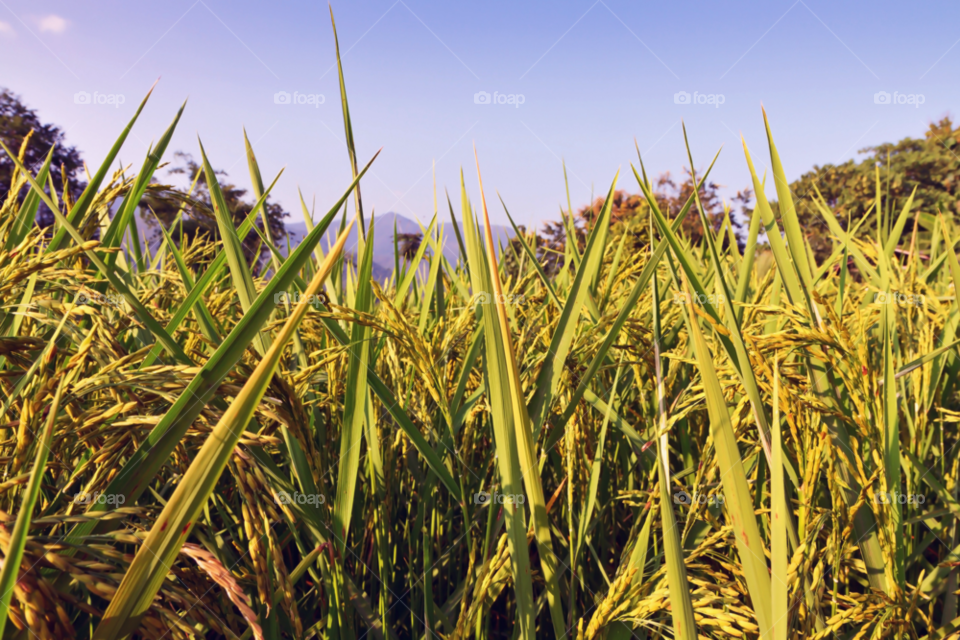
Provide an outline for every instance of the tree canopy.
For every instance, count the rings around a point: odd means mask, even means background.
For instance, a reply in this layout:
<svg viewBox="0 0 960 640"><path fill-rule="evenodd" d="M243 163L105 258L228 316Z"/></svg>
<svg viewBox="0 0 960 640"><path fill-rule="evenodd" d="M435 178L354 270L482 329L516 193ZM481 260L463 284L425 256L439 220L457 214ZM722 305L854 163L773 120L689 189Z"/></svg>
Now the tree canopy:
<svg viewBox="0 0 960 640"><path fill-rule="evenodd" d="M219 240L219 230L216 223L207 178L201 167L189 153L179 151L173 154L175 160L168 170L169 175L186 177L191 185L196 177L196 184L190 194L182 187L172 186L148 191L141 204L150 208L163 225L168 228L174 222L179 211L183 208L183 222L171 230L175 239L192 241L205 237L213 241ZM230 182L225 171L216 170L217 180L235 227L239 227L256 202L246 196L248 191ZM289 215L280 204L272 203L268 199L265 205L271 240L279 247L285 247L287 232L283 219ZM257 232L252 230L246 237L241 239L248 261L256 271L268 261L268 249ZM258 213L255 225L263 231L262 215ZM149 223L156 224L152 215L147 218Z"/></svg>
<svg viewBox="0 0 960 640"><path fill-rule="evenodd" d="M815 199L818 191L843 225L857 224L869 210L872 214L862 223L861 230L876 232L877 213L871 209L877 201L878 181L884 210L882 214L883 227L889 229L915 187L916 191L906 229L912 231L916 213L921 214L918 239L923 243L929 238L932 220L940 211L946 216L960 215L960 127L954 127L951 118L946 117L930 124L923 138L905 138L895 143L886 143L862 149L858 152L867 156L860 160L851 160L838 165L828 164L815 167L790 185L801 224L816 255L821 258L829 254L832 247L831 236L817 208Z"/></svg>
<svg viewBox="0 0 960 640"><path fill-rule="evenodd" d="M55 146L50 168L50 174L59 193L66 185L66 190L74 199L81 194L86 184L82 180L83 161L76 148L65 144L65 134L59 127L41 121L36 111L27 107L17 95L5 88L0 88L0 138L11 151L19 152L25 139L30 136L23 158L24 165L35 174L42 166L51 147ZM0 157L0 198L6 198L15 166L14 161L2 153ZM43 226L50 226L54 218L45 205L41 205L38 214L38 222ZM22 199L30 189L26 188L18 195Z"/></svg>
<svg viewBox="0 0 960 640"><path fill-rule="evenodd" d="M912 193L916 191L904 233L911 233L918 219L917 239L922 250L930 240L933 221L939 213L948 216L960 216L960 126L955 127L950 116L930 124L922 139L907 137L895 143L885 143L858 150L863 157L838 164L816 165L790 185L801 226L816 257L822 261L832 252L834 241L816 203L818 192L844 227L858 225L865 232L876 234L879 220L882 233L887 233ZM618 190L613 197L612 234L630 233L634 238L634 245L639 248L647 245L649 212L645 196ZM693 182L688 170L679 183L667 172L652 182L652 190L662 211L671 219L676 216L693 191ZM561 264L568 233L563 221L546 224L538 237L538 246L548 265L555 267ZM732 198L730 225L742 248L745 242L753 192L745 188ZM601 197L583 207L571 218L568 212L562 212L572 224L572 230L582 251L586 235L602 209L605 198ZM718 184L709 181L701 188L700 198L715 232L720 230L726 216ZM696 209L691 209L682 225L683 233L694 245L699 244L703 232ZM883 206L879 216L874 209L879 189ZM775 199L770 200L775 213L779 218L779 206ZM723 241L730 239L724 232Z"/></svg>
<svg viewBox="0 0 960 640"><path fill-rule="evenodd" d="M56 125L42 122L36 111L26 106L19 96L7 89L0 88L0 139L14 152L23 151L23 163L34 174L40 170L51 147L55 149L49 171L55 188L61 195L65 192L74 200L81 194L86 185L82 179L84 167L79 151L65 143L65 133ZM183 223L174 230L175 237L193 239L205 237L215 240L219 235L212 208L206 177L201 171L195 187L189 195L182 186L154 184L147 190L141 202L148 226L156 223L154 217L145 211L147 207L153 210L164 226L170 226L182 206L184 212ZM229 182L225 172L217 171L218 180L232 218L237 226L244 220L254 204L247 196L247 191ZM280 246L285 245L286 229L282 219L288 215L279 204L267 202L265 206L271 238ZM253 230L243 241L245 253L252 266L256 269L265 264L268 250L257 233ZM173 164L168 165L168 175L182 175L192 182L200 167L188 153L175 152ZM0 156L0 198L6 198L15 165L5 153ZM36 222L41 226L50 226L54 218L45 205L40 205ZM29 189L24 188L18 197L24 198ZM257 226L263 230L262 220L258 215Z"/></svg>
<svg viewBox="0 0 960 640"><path fill-rule="evenodd" d="M626 233L632 237L631 244L638 249L647 246L649 239L649 206L645 197L641 194L618 190L613 193L611 213L611 231L615 239ZM700 189L700 199L714 232L721 231L725 219L729 219L735 237L745 236L745 231L740 232L751 211L747 206L752 196L751 189L743 189L732 198L739 209L739 215L733 207L725 208L720 192L721 185L708 180ZM683 179L678 182L668 171L659 175L651 184L653 194L661 211L669 218L675 218L693 193L694 185L689 170L685 170ZM538 240L541 254L550 269L556 270L562 263L561 259L568 236L564 221L546 223ZM573 217L566 216L581 251L585 248L586 234L592 227L602 210L605 200L604 196L595 199L591 204L581 207ZM682 224L684 234L696 245L703 238L703 229L696 209L691 209ZM730 237L725 231L723 241Z"/></svg>

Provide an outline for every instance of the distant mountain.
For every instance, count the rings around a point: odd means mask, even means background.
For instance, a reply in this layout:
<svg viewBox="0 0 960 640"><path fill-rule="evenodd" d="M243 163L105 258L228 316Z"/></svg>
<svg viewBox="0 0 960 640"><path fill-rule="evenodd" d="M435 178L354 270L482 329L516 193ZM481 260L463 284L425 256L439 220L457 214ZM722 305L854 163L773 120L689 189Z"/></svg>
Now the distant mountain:
<svg viewBox="0 0 960 640"><path fill-rule="evenodd" d="M375 221L373 252L373 275L376 280L381 281L387 278L395 269L394 250L394 225L398 234L421 233L421 228L416 222L396 213L377 214ZM448 262L452 265L458 261L460 252L452 222L443 222L438 225L443 233L442 251ZM307 234L306 222L286 224L291 249L297 246ZM512 228L501 225L492 225L491 230L495 243L505 245L515 235ZM340 220L335 220L320 241L321 248L326 252L336 241ZM345 247L345 253L356 255L358 230L353 229Z"/></svg>
<svg viewBox="0 0 960 640"><path fill-rule="evenodd" d="M373 278L381 282L388 278L394 270L394 223L398 234L413 233L420 233L420 227L416 222L396 213L376 215L374 234ZM149 246L149 255L156 255L163 242L163 236L156 227L154 220L147 220L139 209L135 214L142 247L146 251ZM444 240L442 247L443 254L452 266L459 260L459 248L451 221L438 224L442 229ZM300 222L286 225L290 249L296 248L307 234L306 223ZM512 228L502 225L492 225L491 229L495 243L505 245L515 235ZM320 246L325 252L335 243L340 224L339 218L333 222L320 242ZM357 232L355 228L345 246L345 252L355 257L357 252ZM129 260L133 261L133 254L128 235L121 244ZM287 240L281 238L277 244L283 254L287 253Z"/></svg>

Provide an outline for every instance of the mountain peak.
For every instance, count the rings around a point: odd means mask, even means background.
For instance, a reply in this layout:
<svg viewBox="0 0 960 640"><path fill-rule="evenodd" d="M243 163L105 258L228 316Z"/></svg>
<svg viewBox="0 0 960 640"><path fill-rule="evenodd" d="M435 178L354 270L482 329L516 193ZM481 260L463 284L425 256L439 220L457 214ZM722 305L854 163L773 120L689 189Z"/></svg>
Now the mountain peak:
<svg viewBox="0 0 960 640"><path fill-rule="evenodd" d="M398 234L406 234L421 233L421 226L415 221L393 211L382 214L377 214L374 220L374 238L373 247L374 277L378 280L386 278L395 268L394 248L394 227ZM442 222L438 224L443 234L442 252L450 264L455 264L459 257L459 249L451 221ZM296 247L307 234L307 226L305 222L286 224L289 236L290 248ZM335 219L319 243L324 252L335 243L342 219ZM501 225L492 225L491 229L495 242L504 244L515 235L512 228ZM343 251L356 255L357 250L357 229L353 229ZM423 223L424 230L430 222ZM460 227L462 234L462 222Z"/></svg>

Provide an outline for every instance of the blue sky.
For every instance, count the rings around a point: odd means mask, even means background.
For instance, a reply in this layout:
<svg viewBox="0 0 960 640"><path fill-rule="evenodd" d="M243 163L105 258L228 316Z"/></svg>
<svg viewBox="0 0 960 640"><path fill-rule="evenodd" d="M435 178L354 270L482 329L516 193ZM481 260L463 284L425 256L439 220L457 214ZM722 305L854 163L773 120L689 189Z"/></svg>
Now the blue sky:
<svg viewBox="0 0 960 640"><path fill-rule="evenodd" d="M438 189L448 188L456 199L461 165L473 198L477 192L472 146L476 142L490 205L498 190L517 219L532 226L554 218L565 199L561 159L566 159L574 207L605 191L620 167L620 187L637 191L629 164L636 161L635 137L649 172L679 174L686 163L680 121L685 121L699 169L723 146L713 177L731 194L749 183L738 134L744 134L760 170L767 165L760 104L765 104L788 176L794 179L814 165L847 160L865 146L916 136L960 103L957 3L783 1L779 2L635 2L596 0L577 2L370 0L334 5L359 157L363 160L384 147L363 187L365 208L428 220L433 208L431 165L436 160ZM248 184L241 127L246 127L265 175L287 168L274 193L298 221L297 186L325 213L349 182L329 13L325 3L190 0L144 3L102 1L94 3L0 0L0 84L17 92L43 119L60 125L94 170L154 80L161 80L120 157L136 167L186 97L189 101L171 148L198 154L198 134L214 164L243 186ZM495 222L506 221L498 204L490 209ZM876 93L890 93L891 104L877 104ZM90 104L77 104L76 94L89 93Z"/></svg>

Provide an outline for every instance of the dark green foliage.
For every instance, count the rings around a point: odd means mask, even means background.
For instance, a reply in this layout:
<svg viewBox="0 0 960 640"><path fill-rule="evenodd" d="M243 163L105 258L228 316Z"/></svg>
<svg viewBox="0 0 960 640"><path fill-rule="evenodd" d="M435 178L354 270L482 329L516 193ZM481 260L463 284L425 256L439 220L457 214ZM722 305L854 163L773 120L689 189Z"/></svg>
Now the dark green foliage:
<svg viewBox="0 0 960 640"><path fill-rule="evenodd" d="M205 175L201 172L192 193L187 193L188 189L172 186L149 190L142 203L151 209L165 226L171 226L182 206L184 210L182 231L179 224L171 231L171 235L180 242L183 238L189 241L203 237L216 241L219 237ZM228 208L236 225L239 226L249 213L254 203L253 198L247 198L247 190L230 183L225 171L217 171L218 179ZM286 228L283 220L290 215L280 205L268 201L265 206L271 238L278 247L286 247ZM268 262L269 251L256 231L252 231L242 241L246 258L256 272ZM168 174L184 177L191 185L200 167L189 153L175 152L177 163L169 170ZM258 215L255 225L263 231L262 218ZM148 216L148 224L156 222L153 216Z"/></svg>
<svg viewBox="0 0 960 640"><path fill-rule="evenodd" d="M75 200L80 194L85 186L81 178L83 163L78 151L64 143L65 134L58 126L42 123L36 111L26 106L17 95L7 89L0 88L0 138L11 150L19 151L25 137L33 131L24 159L24 165L34 173L40 169L51 146L56 145L49 172L59 192L67 180L69 195ZM6 198L15 165L12 160L0 154L0 198ZM53 222L53 216L45 205L41 205L37 216L41 226L50 226ZM28 187L22 189L18 197L21 201L29 191Z"/></svg>
<svg viewBox="0 0 960 640"><path fill-rule="evenodd" d="M922 217L919 238L921 250L926 246L933 219L939 210L946 216L956 216L960 211L960 127L955 127L948 116L930 125L923 138L905 138L899 141L861 149L859 153L868 155L859 161L853 160L837 165L816 166L791 185L800 222L817 257L823 259L833 250L830 234L815 206L816 189L820 192L846 229L848 219L855 224L877 201L877 165L884 204L884 223L888 229L915 186L917 190L912 209L929 215ZM876 224L872 214L860 229L876 234ZM904 232L908 236L913 230L913 220L909 220Z"/></svg>

